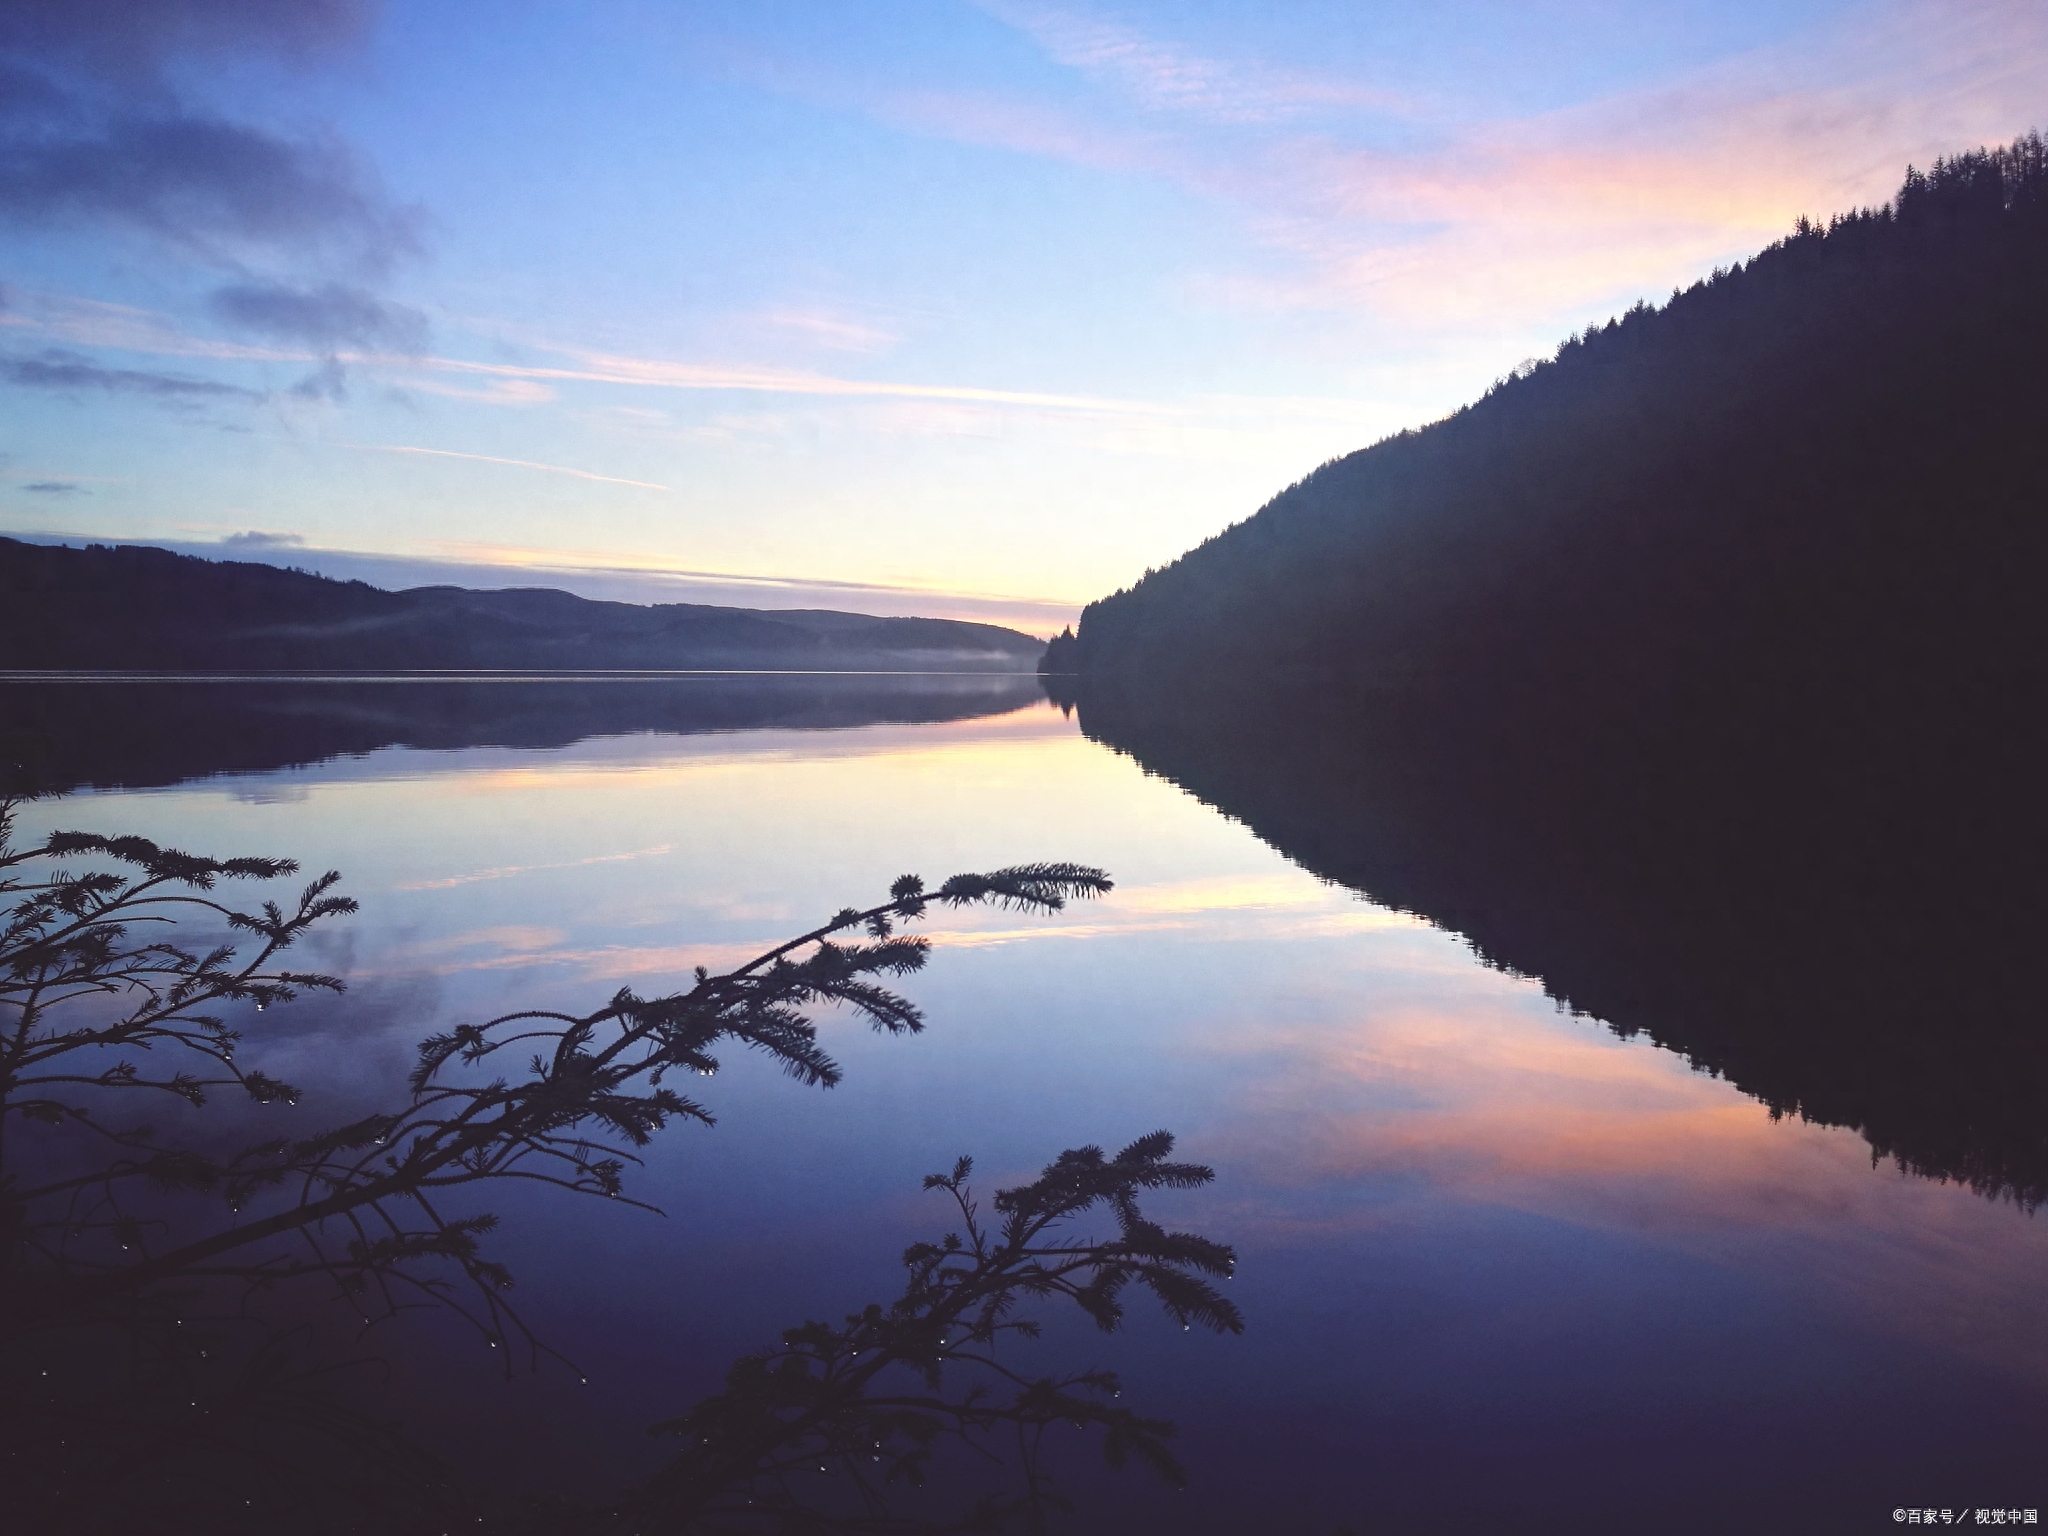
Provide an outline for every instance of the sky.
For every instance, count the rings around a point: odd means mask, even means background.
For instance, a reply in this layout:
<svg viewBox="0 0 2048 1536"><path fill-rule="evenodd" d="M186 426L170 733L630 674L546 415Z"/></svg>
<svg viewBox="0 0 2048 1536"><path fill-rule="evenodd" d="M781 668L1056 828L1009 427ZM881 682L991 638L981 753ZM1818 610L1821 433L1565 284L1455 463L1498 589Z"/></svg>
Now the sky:
<svg viewBox="0 0 2048 1536"><path fill-rule="evenodd" d="M2048 7L2035 0L1672 0L1059 4L1015 0L536 5L522 0L10 0L0 12L0 533L145 541L362 577L381 584L556 585L598 596L981 618L1041 633L1235 521L1326 460L1445 415L1574 330L1742 259L1809 217L1885 201L1908 165L2048 125Z"/></svg>

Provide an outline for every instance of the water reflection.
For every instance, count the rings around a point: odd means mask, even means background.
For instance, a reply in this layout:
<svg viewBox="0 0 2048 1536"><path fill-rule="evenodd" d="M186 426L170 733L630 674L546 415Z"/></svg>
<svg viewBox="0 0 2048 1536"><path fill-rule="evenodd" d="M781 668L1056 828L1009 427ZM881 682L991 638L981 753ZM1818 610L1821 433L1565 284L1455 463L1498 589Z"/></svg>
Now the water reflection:
<svg viewBox="0 0 2048 1536"><path fill-rule="evenodd" d="M1792 755L1762 767L1696 749L1678 763L1656 754L1667 743L1449 740L1429 722L1361 718L1352 706L1298 693L1250 707L1173 707L1102 691L1081 700L1083 728L1232 815L1308 870L1460 931L1488 961L1540 979L1551 995L1629 1035L1641 1032L1782 1112L1859 1130L1880 1157L2033 1208L2048 1192L2048 1044L2040 1020L2038 821L2031 775L2016 783L1969 759L1929 765L1923 744L1869 757L1854 774Z"/></svg>
<svg viewBox="0 0 2048 1536"><path fill-rule="evenodd" d="M1015 674L619 673L547 677L528 674L262 678L108 676L84 681L61 674L0 676L0 759L47 793L84 785L148 787L219 773L258 773L401 745L430 751L490 746L561 747L589 737L648 733L683 734L771 728L836 729L886 722L940 721L1003 713L1033 703L1041 696L1035 678Z"/></svg>
<svg viewBox="0 0 2048 1536"><path fill-rule="evenodd" d="M474 1344L419 1322L384 1343L397 1412L481 1486L594 1494L646 1475L658 1451L643 1430L717 1388L726 1363L802 1317L831 1318L896 1288L898 1252L933 1226L918 1181L971 1152L990 1186L1028 1180L1055 1150L1171 1127L1217 1183L1157 1201L1160 1219L1234 1244L1244 1338L1202 1341L1144 1315L1114 1338L1056 1324L1031 1358L1046 1368L1115 1367L1137 1409L1176 1420L1194 1494L1102 1472L1078 1450L1061 1469L1085 1531L1408 1530L1868 1529L1904 1503L2046 1504L2035 1459L2048 1418L2048 1323L2036 1301L2047 1247L2036 1220L1958 1188L1872 1166L1868 1141L1833 1124L1789 1119L1673 1054L1561 1012L1539 983L1480 963L1458 935L1303 871L1302 864L1440 918L1456 914L1490 951L1618 1020L1589 924L1545 915L1542 886L1475 882L1491 836L1401 780L1324 771L1357 745L1271 734L1222 752L1136 729L1083 705L1081 721L1143 762L1105 751L1054 709L850 729L592 737L564 745L404 749L150 790L87 792L31 807L34 826L101 826L222 852L277 851L343 870L364 907L319 955L353 990L247 1021L253 1063L322 1090L292 1115L334 1121L402 1076L419 1035L516 1005L589 1006L625 980L650 994L919 870L933 874L1044 857L1086 859L1118 877L1107 899L1045 922L971 911L931 925L938 952L911 988L933 1025L914 1041L827 1028L846 1081L820 1094L741 1057L700 1093L721 1123L659 1141L646 1180L670 1215L506 1198L494 1244L536 1329L591 1376L593 1389L548 1373L501 1382ZM1913 1105L1923 1091L1886 1051L1818 1053L1725 1026L1749 1083L1784 1060L1879 1103ZM1619 902L1619 957L1685 925ZM1748 907L1708 930L1796 951ZM1656 982L1651 952L1615 985ZM1707 996L1764 994L1756 960L1742 988Z"/></svg>

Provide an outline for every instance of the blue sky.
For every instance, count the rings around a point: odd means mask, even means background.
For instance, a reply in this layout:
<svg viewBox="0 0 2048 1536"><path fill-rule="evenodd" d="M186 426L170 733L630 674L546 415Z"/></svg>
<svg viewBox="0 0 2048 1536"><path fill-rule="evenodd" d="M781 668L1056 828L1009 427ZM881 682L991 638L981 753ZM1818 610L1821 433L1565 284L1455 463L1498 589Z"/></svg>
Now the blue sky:
<svg viewBox="0 0 2048 1536"><path fill-rule="evenodd" d="M2008 138L2040 122L2048 83L2048 11L2036 3L1581 3L1041 5L1024 0L567 6L296 0L14 0L0 26L0 530L209 546L411 580L450 570L474 584L555 584L610 595L986 616L1039 631L1240 517L1323 460L1444 414L1573 329L1746 255L1807 215L1883 200L1909 162Z"/></svg>

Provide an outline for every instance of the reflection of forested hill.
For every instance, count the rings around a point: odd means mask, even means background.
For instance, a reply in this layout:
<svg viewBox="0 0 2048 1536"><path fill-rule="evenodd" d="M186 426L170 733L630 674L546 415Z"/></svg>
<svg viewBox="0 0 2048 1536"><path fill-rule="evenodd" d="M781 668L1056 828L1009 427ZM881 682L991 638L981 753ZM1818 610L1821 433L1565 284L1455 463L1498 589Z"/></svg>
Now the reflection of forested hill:
<svg viewBox="0 0 2048 1536"><path fill-rule="evenodd" d="M1447 420L1325 466L1255 516L1085 613L1076 641L1056 641L1046 666L1081 697L1084 727L1235 815L1312 870L1442 921L1583 1009L1681 1050L1777 1107L1853 1127L1912 1167L2036 1201L2048 1192L2048 1015L2038 993L2042 670L2048 643L2048 147L2037 137L1910 176L1895 206L1802 230L1742 267L1587 333Z"/></svg>
<svg viewBox="0 0 2048 1536"><path fill-rule="evenodd" d="M588 600L554 589L425 587L396 592L260 564L212 561L144 547L46 547L0 538L0 665L16 668L199 670L749 668L823 670L894 668L1031 670L1044 646L1030 636L994 625L924 618L885 618L820 610L756 610L687 604L642 605Z"/></svg>
<svg viewBox="0 0 2048 1536"><path fill-rule="evenodd" d="M649 679L186 682L0 683L0 771L48 793L86 785L149 787L217 773L261 772L399 744L436 750L480 746L559 747L587 737L645 732L690 733L768 728L829 729L880 723L964 719L1010 711L1043 697L1035 678L1012 673L951 676L809 676Z"/></svg>
<svg viewBox="0 0 2048 1536"><path fill-rule="evenodd" d="M1464 933L1490 961L1536 977L1571 1006L1680 1052L1779 1110L1853 1128L1910 1169L2034 1203L2048 1195L2048 1019L2041 986L2041 842L2033 765L2016 757L1958 772L1939 744L1871 761L1728 761L1652 755L1618 735L1600 739L1469 730L1325 695L1220 704L1088 682L1079 702L1082 728L1234 817L1311 871Z"/></svg>

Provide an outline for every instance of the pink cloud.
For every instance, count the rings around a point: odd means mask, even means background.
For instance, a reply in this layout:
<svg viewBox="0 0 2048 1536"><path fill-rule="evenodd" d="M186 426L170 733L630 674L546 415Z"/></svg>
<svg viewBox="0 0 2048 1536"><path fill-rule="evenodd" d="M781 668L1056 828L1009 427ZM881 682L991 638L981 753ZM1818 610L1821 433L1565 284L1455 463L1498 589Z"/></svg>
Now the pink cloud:
<svg viewBox="0 0 2048 1536"><path fill-rule="evenodd" d="M2034 125L2048 96L2048 12L2026 0L1898 1L1836 19L1774 46L1727 58L1688 75L1532 117L1470 121L1413 150L1366 149L1346 135L1373 117L1417 115L1412 103L1363 81L1208 59L1115 22L1021 0L984 0L983 9L1035 39L1048 54L1122 99L1209 125L1196 139L1159 126L1136 132L1107 112L955 91L872 99L869 110L903 127L1094 169L1163 179L1239 212L1245 227L1282 265L1199 274L1183 285L1197 299L1250 310L1341 310L1400 326L1469 328L1547 320L1666 291L1782 236L1799 214L1818 216L1887 199L1908 163L2006 139ZM1323 119L1315 136L1285 130L1312 109Z"/></svg>
<svg viewBox="0 0 2048 1536"><path fill-rule="evenodd" d="M756 317L765 325L797 335L832 350L859 353L875 353L887 350L899 339L895 334L827 310L784 308L766 311Z"/></svg>
<svg viewBox="0 0 2048 1536"><path fill-rule="evenodd" d="M1040 103L983 92L955 90L928 90L893 93L872 103L873 114L894 125L936 137L1050 159L1101 171L1164 174L1171 170L1166 143L1160 136L1110 128L1085 116Z"/></svg>
<svg viewBox="0 0 2048 1536"><path fill-rule="evenodd" d="M1220 187L1244 202L1266 243L1299 259L1292 273L1211 277L1206 291L1227 301L1262 307L1355 308L1425 324L1487 324L1663 291L1780 237L1800 214L1816 216L1885 200L1909 163L2008 138L2030 126L2048 95L2048 12L2002 0L1970 5L1894 5L1662 85L1524 119L1474 125L1436 148L1405 154L1358 149L1324 137L1280 141L1228 172Z"/></svg>
<svg viewBox="0 0 2048 1536"><path fill-rule="evenodd" d="M1349 1024L1218 1030L1212 1050L1245 1058L1243 1082L1222 1122L1200 1130L1205 1151L1267 1187L1231 1219L1279 1241L1401 1224L1450 1202L1518 1211L1767 1271L1904 1336L1930 1337L2028 1377L2048 1377L2048 1328L1999 1329L2038 1270L2039 1244L2019 1214L1960 1188L1872 1169L1868 1146L1852 1131L1772 1118L1762 1105L1661 1050L1617 1041L1591 1021L1544 1019L1469 994L1443 1006L1391 1008ZM1295 1209L1283 1193L1367 1181L1417 1190L1412 1203L1397 1198Z"/></svg>

